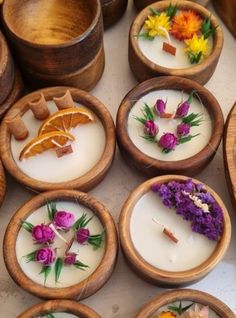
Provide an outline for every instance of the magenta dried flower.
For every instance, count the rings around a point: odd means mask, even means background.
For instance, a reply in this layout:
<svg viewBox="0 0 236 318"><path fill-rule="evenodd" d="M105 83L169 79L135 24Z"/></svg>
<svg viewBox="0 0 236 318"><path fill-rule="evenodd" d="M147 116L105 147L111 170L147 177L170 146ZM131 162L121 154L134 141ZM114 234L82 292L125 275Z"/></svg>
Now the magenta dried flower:
<svg viewBox="0 0 236 318"><path fill-rule="evenodd" d="M191 129L190 125L189 125L185 123L182 123L178 125L177 128L177 134L180 136L185 136L189 135L190 131L190 127Z"/></svg>
<svg viewBox="0 0 236 318"><path fill-rule="evenodd" d="M178 138L172 133L164 133L161 137L158 143L158 144L162 149L163 147L163 151L168 152L172 150L174 150L178 143Z"/></svg>
<svg viewBox="0 0 236 318"><path fill-rule="evenodd" d="M65 255L64 260L64 264L67 265L74 265L76 261L77 254L75 253L69 252Z"/></svg>
<svg viewBox="0 0 236 318"><path fill-rule="evenodd" d="M88 228L80 228L76 233L76 238L79 244L83 244L88 241L88 240L90 236L90 232Z"/></svg>
<svg viewBox="0 0 236 318"><path fill-rule="evenodd" d="M45 266L49 266L54 263L54 262L56 258L56 254L54 249L50 247L44 247L46 248L39 249L35 254L35 260L40 263L44 265Z"/></svg>
<svg viewBox="0 0 236 318"><path fill-rule="evenodd" d="M166 107L166 103L161 99L158 99L156 102L155 107L154 105L155 112L159 115L165 112Z"/></svg>
<svg viewBox="0 0 236 318"><path fill-rule="evenodd" d="M55 213L54 217L53 222L56 227L61 229L63 230L67 230L74 224L75 220L74 215L71 213L64 211L59 211Z"/></svg>
<svg viewBox="0 0 236 318"><path fill-rule="evenodd" d="M35 243L42 244L51 243L54 239L55 238L55 234L51 228L47 225L41 224L42 225L37 225L33 227L31 232L32 234L33 239L37 242Z"/></svg>
<svg viewBox="0 0 236 318"><path fill-rule="evenodd" d="M190 106L191 102L192 103L194 91L193 90L189 96L188 100L185 101L179 105L176 111L175 117L178 118L182 118L186 116L187 116Z"/></svg>
<svg viewBox="0 0 236 318"><path fill-rule="evenodd" d="M147 120L144 126L144 133L149 136L155 137L157 135L158 131L159 130L157 126L153 120Z"/></svg>

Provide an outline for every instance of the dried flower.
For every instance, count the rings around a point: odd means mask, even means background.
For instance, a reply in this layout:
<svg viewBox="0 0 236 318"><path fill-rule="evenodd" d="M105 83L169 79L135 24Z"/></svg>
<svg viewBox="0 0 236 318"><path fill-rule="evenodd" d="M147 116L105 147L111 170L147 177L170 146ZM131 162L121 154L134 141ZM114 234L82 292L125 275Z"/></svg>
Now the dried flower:
<svg viewBox="0 0 236 318"><path fill-rule="evenodd" d="M88 240L90 236L90 232L88 228L80 228L76 233L76 238L78 242L78 243L83 244L88 241Z"/></svg>
<svg viewBox="0 0 236 318"><path fill-rule="evenodd" d="M190 106L189 102L187 101L185 101L179 105L176 111L176 115L175 116L176 118L180 118L185 117L188 113Z"/></svg>
<svg viewBox="0 0 236 318"><path fill-rule="evenodd" d="M198 63L199 63L200 59L207 55L209 50L208 42L208 38L204 39L204 37L203 35L199 37L195 34L194 35L191 39L187 40L185 40L185 42L187 46L185 49L185 50L187 53L191 64Z"/></svg>
<svg viewBox="0 0 236 318"><path fill-rule="evenodd" d="M158 115L159 115L165 112L166 106L166 102L165 102L161 99L157 99L156 103L154 107L154 109L157 114Z"/></svg>
<svg viewBox="0 0 236 318"><path fill-rule="evenodd" d="M33 239L35 240L37 244L41 244L52 243L55 237L55 234L51 228L47 225L41 224L42 225L37 225L33 227L31 232L32 234Z"/></svg>
<svg viewBox="0 0 236 318"><path fill-rule="evenodd" d="M48 266L54 263L54 262L56 258L56 254L54 249L50 247L47 247L37 250L35 256L35 261L36 261L43 264L44 266Z"/></svg>
<svg viewBox="0 0 236 318"><path fill-rule="evenodd" d="M74 224L75 220L74 215L72 213L64 211L59 211L55 213L53 221L54 225L58 228L63 230L67 230Z"/></svg>
<svg viewBox="0 0 236 318"><path fill-rule="evenodd" d="M187 318L208 318L209 316L209 308L208 306L204 306L200 309L199 305L195 304L194 309L192 310L187 311L180 317Z"/></svg>
<svg viewBox="0 0 236 318"><path fill-rule="evenodd" d="M177 132L178 136L185 136L189 135L190 131L190 127L191 128L189 124L182 123L178 125L177 128Z"/></svg>
<svg viewBox="0 0 236 318"><path fill-rule="evenodd" d="M179 40L183 40L190 39L192 38L194 34L199 34L201 29L202 21L202 20L198 14L194 11L190 10L180 10L178 14L173 17L172 22L171 34Z"/></svg>
<svg viewBox="0 0 236 318"><path fill-rule="evenodd" d="M153 15L148 16L148 17L145 22L144 27L147 31L148 32L148 36L152 37L161 36L166 36L166 32L163 31L163 29L167 30L167 31L171 29L170 22L170 17L164 12L163 12L158 15L153 16Z"/></svg>
<svg viewBox="0 0 236 318"><path fill-rule="evenodd" d="M176 316L177 315L170 311L165 311L161 312L158 316L158 318L175 318Z"/></svg>
<svg viewBox="0 0 236 318"><path fill-rule="evenodd" d="M77 254L75 253L70 252L66 253L66 254L64 258L64 264L67 265L73 265L76 261Z"/></svg>
<svg viewBox="0 0 236 318"><path fill-rule="evenodd" d="M144 133L147 135L154 137L157 135L158 131L159 130L157 126L153 120L150 120L146 121L146 122L144 126Z"/></svg>
<svg viewBox="0 0 236 318"><path fill-rule="evenodd" d="M172 133L164 133L161 137L158 143L158 144L164 151L169 152L169 151L174 150L178 143L178 138Z"/></svg>

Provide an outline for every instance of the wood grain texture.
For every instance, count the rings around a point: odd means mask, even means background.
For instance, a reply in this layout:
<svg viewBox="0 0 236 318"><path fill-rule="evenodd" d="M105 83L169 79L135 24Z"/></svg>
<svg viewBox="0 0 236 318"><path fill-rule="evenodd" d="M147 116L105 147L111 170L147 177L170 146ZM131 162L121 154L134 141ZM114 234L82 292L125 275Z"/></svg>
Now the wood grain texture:
<svg viewBox="0 0 236 318"><path fill-rule="evenodd" d="M138 11L139 9L139 11L143 9L147 6L150 5L155 2L158 2L158 0L134 0L134 4L137 9ZM209 0L194 0L196 1L192 1L199 4L203 6L205 6L211 1Z"/></svg>
<svg viewBox="0 0 236 318"><path fill-rule="evenodd" d="M6 181L4 169L2 164L0 160L0 207L2 204L5 196L6 190Z"/></svg>
<svg viewBox="0 0 236 318"><path fill-rule="evenodd" d="M36 100L42 92L44 94L46 101L51 100L55 97L61 97L69 89L74 101L78 102L87 107L96 114L103 124L106 136L106 143L104 151L100 159L92 169L82 176L76 179L66 182L56 183L42 182L31 178L21 171L16 164L12 156L10 145L11 136L7 127L7 125L4 118L0 130L0 152L2 156L3 163L9 173L21 183L28 187L41 191L53 190L65 188L70 189L79 189L83 191L87 191L91 189L101 182L110 168L114 157L116 143L115 136L115 130L112 118L109 112L103 104L98 99L86 92L75 88L67 87L51 87L51 88L39 90L28 95L19 100L13 107L12 110L19 109L21 114L23 114L29 110L28 102Z"/></svg>
<svg viewBox="0 0 236 318"><path fill-rule="evenodd" d="M183 181L187 180L188 177L173 175L167 175L154 178L147 181L138 186L137 188L132 191L122 208L119 220L119 232L122 249L127 260L132 269L142 278L153 284L164 287L172 288L174 287L185 286L196 282L204 277L221 261L225 254L229 245L231 236L231 224L228 212L222 200L211 188L204 184L204 188L211 194L222 208L223 209L224 223L223 234L211 256L204 262L200 265L192 269L184 271L174 272L166 271L156 268L145 261L135 248L132 241L130 231L130 221L134 206L140 199L144 195L149 192L152 185L158 183L165 183L172 180ZM193 182L196 184L203 183L193 178Z"/></svg>
<svg viewBox="0 0 236 318"><path fill-rule="evenodd" d="M58 76L62 82L64 76L66 81L68 76L72 82L74 77L74 86L79 84L75 81L79 75L78 73L87 67L86 73L90 71L89 66L97 57L103 46L103 27L101 9L99 0L71 0L68 4L62 0L33 0L29 0L20 2L16 0L6 0L3 5L3 23L5 30L21 69L37 83L38 75L42 80L52 76L55 81ZM65 81L63 85L70 85ZM94 72L89 75L94 77ZM45 82L45 86L49 83Z"/></svg>
<svg viewBox="0 0 236 318"><path fill-rule="evenodd" d="M138 85L128 93L121 103L117 115L116 122L117 140L120 151L128 164L132 167L134 167L143 173L149 176L153 176L171 173L191 176L195 175L204 169L210 162L213 158L218 148L223 134L224 124L223 115L219 104L213 95L205 88L199 84L190 80L178 77L161 77L148 80ZM170 89L182 91L189 93L193 90L195 90L199 96L203 104L207 109L212 121L212 135L208 144L197 154L187 159L176 161L163 161L150 157L142 152L134 145L129 136L127 126L129 113L136 101L154 90Z"/></svg>
<svg viewBox="0 0 236 318"><path fill-rule="evenodd" d="M134 75L139 82L146 80L153 77L166 75L179 76L194 80L204 85L212 76L218 63L223 45L223 35L222 30L217 20L210 11L199 5L190 1L178 1L173 1L172 4L178 4L178 8L183 9L192 9L205 19L210 17L213 27L217 27L213 40L213 48L211 53L203 62L185 69L173 69L160 66L150 61L141 51L138 44L137 33L138 35L146 19L150 12L148 7L139 13L131 25L129 37L129 61L130 67ZM170 2L168 0L157 2L152 4L152 7L158 11L163 11L168 7Z"/></svg>
<svg viewBox="0 0 236 318"><path fill-rule="evenodd" d="M33 306L18 316L17 318L31 318L40 317L46 314L51 313L64 312L68 313L73 314L81 318L101 318L101 316L95 312L95 311L88 307L75 301L69 300L50 300Z"/></svg>
<svg viewBox="0 0 236 318"><path fill-rule="evenodd" d="M58 190L56 191L46 192L35 197L23 205L15 214L10 221L5 233L3 247L4 260L9 273L12 278L20 287L33 294L39 297L47 299L63 299L75 298L80 300L90 296L100 289L107 281L110 277L114 269L116 262L118 250L118 242L115 224L109 212L104 205L103 205L93 197L85 193L71 190ZM19 265L16 254L16 242L19 231L22 225L22 220L26 219L37 209L48 202L54 200L65 200L79 203L88 208L98 217L105 231L105 250L104 255L100 264L94 272L87 278L83 281L70 287L62 288L49 288L36 283L26 276Z"/></svg>
<svg viewBox="0 0 236 318"><path fill-rule="evenodd" d="M166 305L176 302L185 300L190 301L201 304L207 306L215 312L219 317L224 318L235 318L234 314L228 306L221 301L215 297L205 292L200 291L192 289L186 289L182 290L180 289L178 290L170 291L162 293L157 296L153 299L147 304L142 307L140 311L136 316L136 318L152 318L156 311L160 308Z"/></svg>
<svg viewBox="0 0 236 318"><path fill-rule="evenodd" d="M102 7L102 11L103 17L104 27L107 28L111 26L117 22L122 16L127 8L128 0L100 0Z"/></svg>
<svg viewBox="0 0 236 318"><path fill-rule="evenodd" d="M232 108L228 115L226 123L224 132L223 147L224 160L225 170L226 180L228 184L228 187L230 191L232 201L235 207L236 207L236 156L236 103L235 103Z"/></svg>
<svg viewBox="0 0 236 318"><path fill-rule="evenodd" d="M225 1L219 0L213 0L213 2L215 9L217 13L224 22L228 28L234 36L236 39L236 4L235 0L223 0Z"/></svg>

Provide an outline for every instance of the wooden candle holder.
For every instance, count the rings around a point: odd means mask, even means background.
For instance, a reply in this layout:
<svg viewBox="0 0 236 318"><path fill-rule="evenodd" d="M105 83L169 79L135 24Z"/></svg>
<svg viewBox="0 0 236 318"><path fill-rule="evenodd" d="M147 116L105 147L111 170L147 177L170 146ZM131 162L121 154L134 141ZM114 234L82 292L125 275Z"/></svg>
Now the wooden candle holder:
<svg viewBox="0 0 236 318"><path fill-rule="evenodd" d="M103 104L97 99L88 93L75 88L63 87L51 87L53 88L44 89L31 93L18 101L12 108L6 116L2 123L0 130L1 130L1 146L0 152L1 152L4 165L9 172L15 178L21 183L30 188L36 189L39 191L55 190L64 188L71 189L79 189L83 191L87 191L97 185L105 176L111 166L113 159L116 145L114 124L111 116L109 112ZM37 100L42 92L47 102L55 97L61 97L69 89L74 101L80 103L93 111L101 121L105 131L106 139L106 143L104 151L100 159L92 169L82 176L71 181L55 183L43 182L32 178L23 173L18 167L15 162L12 155L10 143L11 143L11 135L7 126L6 119L10 112L16 109L19 110L20 114L22 115L29 110L29 102Z"/></svg>
<svg viewBox="0 0 236 318"><path fill-rule="evenodd" d="M139 200L144 195L148 192L153 184L160 183L165 183L174 180L181 181L185 181L189 178L183 176L171 175L165 175L167 176L162 176L151 179L143 183L132 191L122 208L119 221L119 231L122 250L131 268L143 279L153 284L163 287L173 288L179 286L185 286L196 282L205 276L221 261L225 254L229 245L231 236L231 224L229 215L225 206L221 199L211 188L204 184L204 188L212 195L223 210L224 222L224 227L222 236L217 245L214 251L210 257L200 265L192 269L184 271L172 272L159 269L151 265L145 261L135 248L131 238L130 229L130 222L133 209L135 205ZM194 184L203 183L193 179ZM137 316L140 318L145 316Z"/></svg>
<svg viewBox="0 0 236 318"><path fill-rule="evenodd" d="M221 301L215 297L205 292L195 290L191 289L186 289L182 290L176 290L162 293L149 302L148 304L144 305L136 316L136 318L152 318L156 311L162 307L177 301L182 301L184 300L191 301L207 306L215 312L219 317L224 318L235 318L235 314L231 310L230 308Z"/></svg>
<svg viewBox="0 0 236 318"><path fill-rule="evenodd" d="M34 3L32 7L32 1L21 2L17 1L5 1L3 4L3 23L8 37L15 52L20 66L31 86L36 87L55 85L63 85L74 86L88 90L95 86L103 73L104 65L103 34L102 16L100 2L99 0L92 0L88 2L87 0L71 1L69 6L60 1L50 1L46 0Z"/></svg>
<svg viewBox="0 0 236 318"><path fill-rule="evenodd" d="M131 25L129 37L129 61L130 67L134 75L139 82L158 76L165 76L167 75L183 77L194 80L201 84L205 84L210 79L214 72L220 56L223 45L223 33L216 18L205 8L197 4L190 1L178 1L177 4L179 9L192 10L199 14L204 19L210 18L213 27L217 27L213 39L213 48L211 54L202 62L187 68L180 69L175 69L161 66L152 62L144 55L139 47L137 36L142 28L146 19L150 13L149 7L145 8L142 12L140 12ZM166 10L170 3L170 1L161 1L154 3L152 3L150 7L160 12ZM172 2L173 6L176 2Z"/></svg>
<svg viewBox="0 0 236 318"><path fill-rule="evenodd" d="M197 83L184 78L174 77L161 77L148 80L138 85L128 93L121 103L117 115L116 123L117 139L118 145L122 155L130 166L134 167L143 173L149 176L155 176L161 174L166 174L171 173L188 175L192 176L200 172L213 158L218 148L223 134L224 120L220 106L214 96L205 88ZM188 92L195 90L199 96L203 104L207 109L212 120L212 135L208 144L208 145L195 155L187 159L174 161L164 161L153 158L145 154L134 145L129 136L127 124L129 114L134 104L142 97L151 92L158 90L166 90L170 89Z"/></svg>
<svg viewBox="0 0 236 318"><path fill-rule="evenodd" d="M93 294L101 288L107 281L110 277L115 267L118 250L118 242L115 224L109 212L104 205L86 193L70 190L58 190L56 191L46 192L35 197L23 205L15 214L11 220L6 230L3 246L4 260L9 273L14 281L22 288L38 297L50 299L76 298L83 299ZM105 234L105 250L104 255L100 264L92 275L83 281L72 286L64 288L49 288L34 282L23 272L18 262L16 254L16 243L18 234L22 226L22 221L26 220L35 210L48 202L54 200L63 200L77 202L90 209L98 217L104 228Z"/></svg>
<svg viewBox="0 0 236 318"><path fill-rule="evenodd" d="M100 0L102 8L102 12L103 16L104 27L107 28L111 26L117 22L122 16L127 8L128 0Z"/></svg>
<svg viewBox="0 0 236 318"><path fill-rule="evenodd" d="M139 10L139 11L152 4L155 2L161 1L159 0L134 0L134 4L137 10ZM195 0L197 1L192 1L203 6L207 6L207 4L211 1L209 0Z"/></svg>
<svg viewBox="0 0 236 318"><path fill-rule="evenodd" d="M95 312L95 311L88 307L75 301L67 300L50 300L33 306L18 316L17 318L31 318L38 317L42 315L59 312L64 312L68 313L73 314L81 318L101 318L101 316Z"/></svg>
<svg viewBox="0 0 236 318"><path fill-rule="evenodd" d="M6 180L3 166L2 165L1 160L0 163L0 207L2 204L5 196L6 190Z"/></svg>

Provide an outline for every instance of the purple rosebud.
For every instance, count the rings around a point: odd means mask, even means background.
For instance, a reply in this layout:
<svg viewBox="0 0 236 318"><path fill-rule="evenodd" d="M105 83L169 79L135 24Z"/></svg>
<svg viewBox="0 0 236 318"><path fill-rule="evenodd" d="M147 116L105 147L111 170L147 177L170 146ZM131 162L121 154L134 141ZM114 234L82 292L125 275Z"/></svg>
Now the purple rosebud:
<svg viewBox="0 0 236 318"><path fill-rule="evenodd" d="M178 143L178 138L172 133L164 133L161 137L158 144L160 144L158 145L164 149L169 150L174 150L176 146Z"/></svg>
<svg viewBox="0 0 236 318"><path fill-rule="evenodd" d="M71 253L67 253L64 258L64 264L67 265L72 265L76 262L76 258L77 254L75 253L69 252Z"/></svg>
<svg viewBox="0 0 236 318"><path fill-rule="evenodd" d="M180 136L185 136L189 135L190 131L190 127L191 129L190 125L189 125L185 123L182 123L178 125L177 128L177 134Z"/></svg>
<svg viewBox="0 0 236 318"><path fill-rule="evenodd" d="M177 118L181 118L185 117L188 113L190 106L189 102L187 101L184 102L178 106L177 110L176 111L175 117Z"/></svg>
<svg viewBox="0 0 236 318"><path fill-rule="evenodd" d="M76 233L76 237L79 244L83 244L88 241L89 237L90 237L90 233L89 229L85 228L80 228Z"/></svg>
<svg viewBox="0 0 236 318"><path fill-rule="evenodd" d="M56 257L56 254L54 249L50 247L46 247L41 249L36 252L35 259L37 262L41 263L45 266L48 266L55 262Z"/></svg>
<svg viewBox="0 0 236 318"><path fill-rule="evenodd" d="M164 113L166 108L166 104L162 99L158 99L156 102L155 106L154 107L155 110L158 115Z"/></svg>
<svg viewBox="0 0 236 318"><path fill-rule="evenodd" d="M147 135L155 137L156 136L158 132L158 128L154 121L152 120L147 120L144 126L144 133Z"/></svg>
<svg viewBox="0 0 236 318"><path fill-rule="evenodd" d="M53 222L56 227L61 229L66 230L70 228L74 223L75 222L75 218L73 214L65 211L58 211L57 213L56 211Z"/></svg>
<svg viewBox="0 0 236 318"><path fill-rule="evenodd" d="M51 228L47 225L41 224L42 225L38 225L34 226L31 233L33 238L36 242L36 243L41 244L49 243L53 241L55 237L55 234Z"/></svg>

